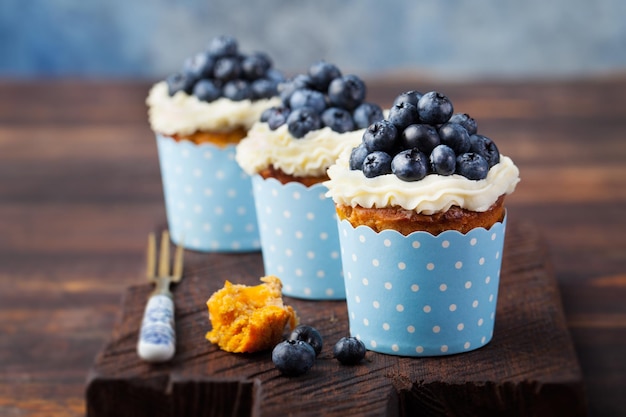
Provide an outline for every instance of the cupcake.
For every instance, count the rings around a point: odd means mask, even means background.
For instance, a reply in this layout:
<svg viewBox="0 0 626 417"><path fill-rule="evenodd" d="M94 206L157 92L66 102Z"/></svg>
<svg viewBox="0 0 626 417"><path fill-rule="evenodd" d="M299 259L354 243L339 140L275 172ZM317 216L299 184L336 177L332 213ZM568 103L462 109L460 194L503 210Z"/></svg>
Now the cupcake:
<svg viewBox="0 0 626 417"><path fill-rule="evenodd" d="M206 50L199 52L185 60L182 70L155 84L151 89L147 98L149 121L157 140L168 224L174 243L182 243L188 249L203 251L225 251L230 252L260 250L260 243L250 179L239 167L234 159L235 147L246 135L248 130L266 109L280 104L276 85L283 80L281 73L275 69L269 56L263 52L241 53L236 39L227 36L213 38Z"/></svg>
<svg viewBox="0 0 626 417"><path fill-rule="evenodd" d="M365 128L375 121L383 119L383 113L379 106L366 101L366 85L358 76L342 74L338 67L324 61L319 61L310 66L306 74L299 74L279 86L281 103L267 110L236 149L236 160L244 171L251 175L263 251L265 274L282 276L284 295L309 299L341 299L345 297L334 206L332 201L324 196L328 189L322 183L328 179L326 171L342 152L350 150L360 142Z"/></svg>
<svg viewBox="0 0 626 417"><path fill-rule="evenodd" d="M455 113L451 102L445 95L435 92L409 91L397 96L386 119L372 124L365 131L360 144L344 154L328 169L327 194L334 201L338 219L351 335L361 338L368 349L384 353L408 356L434 356L466 352L483 346L492 339L506 221L505 196L513 192L519 180L519 171L510 158L501 154L492 139L478 133L476 121L465 113Z"/></svg>

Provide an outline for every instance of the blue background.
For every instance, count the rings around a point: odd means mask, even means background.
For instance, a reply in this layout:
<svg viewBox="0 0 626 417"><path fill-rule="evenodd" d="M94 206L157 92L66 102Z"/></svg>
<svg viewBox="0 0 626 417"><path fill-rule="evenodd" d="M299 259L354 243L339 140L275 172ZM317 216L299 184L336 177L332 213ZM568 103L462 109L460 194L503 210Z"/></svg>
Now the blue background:
<svg viewBox="0 0 626 417"><path fill-rule="evenodd" d="M476 0L463 2L450 0L371 0L317 1L277 0L253 1L231 0L1 0L0 5L0 77L19 77L160 78L178 68L185 57L203 48L213 36L226 33L238 37L242 51L267 50L278 65L288 73L302 70L315 60L323 58L359 75L416 72L451 78L502 77L563 77L616 72L626 68L626 0Z"/></svg>

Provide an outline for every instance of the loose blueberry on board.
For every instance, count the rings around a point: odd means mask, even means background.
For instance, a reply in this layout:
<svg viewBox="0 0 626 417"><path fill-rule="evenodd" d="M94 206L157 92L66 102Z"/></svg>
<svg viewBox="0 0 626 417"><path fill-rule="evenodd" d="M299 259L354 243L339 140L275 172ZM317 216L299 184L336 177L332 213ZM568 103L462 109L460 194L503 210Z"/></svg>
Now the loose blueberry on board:
<svg viewBox="0 0 626 417"><path fill-rule="evenodd" d="M456 161L456 172L461 175L471 180L480 180L486 178L489 170L489 166L486 159L478 153L469 152L457 156Z"/></svg>
<svg viewBox="0 0 626 417"><path fill-rule="evenodd" d="M429 161L427 156L416 148L401 151L393 157L391 164L392 173L396 175L400 179L406 181L416 181L420 180L426 176L428 172Z"/></svg>
<svg viewBox="0 0 626 417"><path fill-rule="evenodd" d="M396 146L397 129L393 123L385 119L374 123L367 128L363 134L362 141L370 152L377 151L391 152Z"/></svg>
<svg viewBox="0 0 626 417"><path fill-rule="evenodd" d="M435 147L439 145L441 141L437 130L432 126L424 124L413 124L406 127L402 132L400 139L404 149L416 148L429 155Z"/></svg>
<svg viewBox="0 0 626 417"><path fill-rule="evenodd" d="M402 102L392 106L389 111L387 119L396 126L397 130L400 131L404 130L408 126L419 122L416 106L408 102Z"/></svg>
<svg viewBox="0 0 626 417"><path fill-rule="evenodd" d="M197 97L199 100L209 102L213 101L220 97L222 93L221 89L216 85L216 83L209 79L201 79L194 84L193 91L193 95Z"/></svg>
<svg viewBox="0 0 626 417"><path fill-rule="evenodd" d="M320 129L322 125L321 119L318 113L314 109L307 107L303 107L291 111L287 119L288 132L295 138L303 138L308 132Z"/></svg>
<svg viewBox="0 0 626 417"><path fill-rule="evenodd" d="M475 134L470 137L470 151L479 154L484 157L487 161L490 168L499 162L500 158L500 154L498 149L495 143L489 138L482 135Z"/></svg>
<svg viewBox="0 0 626 417"><path fill-rule="evenodd" d="M446 123L449 120L453 113L453 106L450 100L446 96L435 91L430 91L432 92L425 93L418 101L417 109L420 120L424 123L434 125Z"/></svg>
<svg viewBox="0 0 626 417"><path fill-rule="evenodd" d="M178 91L183 91L188 94L192 92L195 80L191 77L181 72L177 73L173 73L166 78L166 82L168 87L168 92L171 97Z"/></svg>
<svg viewBox="0 0 626 417"><path fill-rule="evenodd" d="M335 345L333 349L333 355L338 361L344 365L355 365L364 359L366 352L366 348L362 341L354 337L342 337Z"/></svg>
<svg viewBox="0 0 626 417"><path fill-rule="evenodd" d="M327 91L330 82L334 79L342 76L340 69L335 65L322 60L321 60L314 63L309 67L308 72L313 87L319 91Z"/></svg>
<svg viewBox="0 0 626 417"><path fill-rule="evenodd" d="M333 79L330 83L328 89L328 97L331 105L344 108L348 110L352 110L362 103L366 95L366 88L365 84L358 76L349 74Z"/></svg>
<svg viewBox="0 0 626 417"><path fill-rule="evenodd" d="M370 152L367 148L363 142L356 147L352 149L351 154L349 160L349 166L351 170L362 170L364 161L367 156Z"/></svg>
<svg viewBox="0 0 626 417"><path fill-rule="evenodd" d="M238 44L237 40L233 37L228 35L221 35L212 39L209 44L208 48L208 52L215 56L236 56L238 53Z"/></svg>
<svg viewBox="0 0 626 417"><path fill-rule="evenodd" d="M316 90L304 88L294 90L289 100L289 107L293 110L304 107L308 107L313 109L317 113L323 112L326 107L326 103L324 94Z"/></svg>
<svg viewBox="0 0 626 417"><path fill-rule="evenodd" d="M447 145L453 149L457 155L468 152L470 148L470 138L466 129L459 124L453 123L446 123L441 125L438 131L441 143Z"/></svg>
<svg viewBox="0 0 626 417"><path fill-rule="evenodd" d="M366 178L371 178L391 173L391 165L392 157L388 153L380 151L375 151L368 154L363 162L362 170Z"/></svg>
<svg viewBox="0 0 626 417"><path fill-rule="evenodd" d="M377 104L368 102L364 102L355 108L353 112L353 117L356 129L364 129L373 123L384 119L384 115L381 107Z"/></svg>
<svg viewBox="0 0 626 417"><path fill-rule="evenodd" d="M328 126L334 131L341 133L355 130L354 122L351 114L347 110L335 107L331 107L323 111L321 115L322 122L324 126Z"/></svg>
<svg viewBox="0 0 626 417"><path fill-rule="evenodd" d="M323 340L321 335L318 330L311 326L307 325L298 325L290 334L288 340L300 340L305 342L309 344L314 350L317 356L321 353L323 346Z"/></svg>
<svg viewBox="0 0 626 417"><path fill-rule="evenodd" d="M409 103L413 105L417 108L417 104L419 100L423 95L421 92L414 90L410 90L399 95L394 99L393 106L402 103Z"/></svg>
<svg viewBox="0 0 626 417"><path fill-rule="evenodd" d="M430 163L431 171L437 174L446 176L451 175L455 172L456 166L456 154L449 146L441 144L435 147L430 154L429 161Z"/></svg>
<svg viewBox="0 0 626 417"><path fill-rule="evenodd" d="M301 340L286 340L276 345L272 352L272 360L276 368L285 376L299 376L304 374L309 371L314 364L316 357L315 349L309 344Z"/></svg>
<svg viewBox="0 0 626 417"><path fill-rule="evenodd" d="M470 135L477 134L477 124L475 120L470 116L466 113L457 113L452 115L449 121L451 123L457 123L463 126L467 130Z"/></svg>

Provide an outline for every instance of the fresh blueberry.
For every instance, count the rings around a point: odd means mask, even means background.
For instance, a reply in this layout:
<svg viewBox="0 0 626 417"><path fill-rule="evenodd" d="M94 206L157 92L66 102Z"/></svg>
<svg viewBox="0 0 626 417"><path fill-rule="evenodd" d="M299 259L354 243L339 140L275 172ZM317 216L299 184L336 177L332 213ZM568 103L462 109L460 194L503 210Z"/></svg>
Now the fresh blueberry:
<svg viewBox="0 0 626 417"><path fill-rule="evenodd" d="M188 94L191 94L195 81L193 78L181 72L182 73L174 73L170 75L166 78L166 82L168 87L168 92L171 97L178 91L183 91Z"/></svg>
<svg viewBox="0 0 626 417"><path fill-rule="evenodd" d="M432 92L425 93L418 101L417 109L420 120L424 123L435 125L446 123L449 120L453 113L453 106L450 100L446 96L435 91L430 91Z"/></svg>
<svg viewBox="0 0 626 417"><path fill-rule="evenodd" d="M487 161L490 168L500 162L500 154L498 149L495 143L491 139L487 137L482 135L475 134L470 137L470 151L479 154L484 157Z"/></svg>
<svg viewBox="0 0 626 417"><path fill-rule="evenodd" d="M302 88L296 90L292 93L289 101L289 105L292 110L295 110L299 108L306 107L312 108L316 112L321 114L326 107L326 103L324 94L318 91L306 88Z"/></svg>
<svg viewBox="0 0 626 417"><path fill-rule="evenodd" d="M228 98L234 101L239 101L252 99L253 95L252 89L250 85L247 81L243 80L233 80L227 82L224 86L222 90L224 97Z"/></svg>
<svg viewBox="0 0 626 417"><path fill-rule="evenodd" d="M312 82L309 76L304 74L298 74L290 80L280 83L278 87L278 90L280 94L280 97L283 103L288 106L292 94L297 90L305 88L312 88Z"/></svg>
<svg viewBox="0 0 626 417"><path fill-rule="evenodd" d="M406 102L402 102L392 106L389 111L387 119L395 125L398 131L402 131L408 126L412 124L418 123L418 117L417 108L413 104Z"/></svg>
<svg viewBox="0 0 626 417"><path fill-rule="evenodd" d="M277 84L285 82L285 77L283 73L277 69L275 68L271 68L267 70L265 74L265 78L267 78L271 80L276 82Z"/></svg>
<svg viewBox="0 0 626 417"><path fill-rule="evenodd" d="M318 330L311 326L307 325L298 325L290 334L288 340L299 340L303 341L307 343L312 346L317 356L322 351L323 345L323 340L321 335Z"/></svg>
<svg viewBox="0 0 626 417"><path fill-rule="evenodd" d="M246 79L251 80L256 80L260 78L264 77L267 71L272 65L271 60L268 55L262 52L256 52L250 55L245 56L241 63L241 67L243 75Z"/></svg>
<svg viewBox="0 0 626 417"><path fill-rule="evenodd" d="M262 114L262 118L266 117L268 125L271 130L275 130L279 127L286 123L290 113L291 112L289 108L284 106L278 106L276 107L272 107L268 109Z"/></svg>
<svg viewBox="0 0 626 417"><path fill-rule="evenodd" d="M340 362L345 365L353 365L357 364L362 360L363 360L366 354L366 348L362 341L354 337L342 337L335 345L333 349L333 356Z"/></svg>
<svg viewBox="0 0 626 417"><path fill-rule="evenodd" d="M364 102L355 108L353 112L353 118L357 129L364 129L373 123L384 119L384 115L382 109L379 105L372 103L368 102Z"/></svg>
<svg viewBox="0 0 626 417"><path fill-rule="evenodd" d="M351 170L363 170L363 164L365 159L369 153L369 151L363 142L356 147L352 149L349 160L349 166Z"/></svg>
<svg viewBox="0 0 626 417"><path fill-rule="evenodd" d="M406 127L401 134L401 142L404 149L416 148L428 155L436 146L440 144L440 139L436 129L432 126L424 124L413 124Z"/></svg>
<svg viewBox="0 0 626 417"><path fill-rule="evenodd" d="M193 89L193 95L197 97L201 101L211 102L219 98L222 94L221 90L212 80L208 79L202 79L197 81Z"/></svg>
<svg viewBox="0 0 626 417"><path fill-rule="evenodd" d="M402 151L393 157L391 164L392 173L396 175L400 179L404 181L419 181L427 175L429 165L427 156L416 148L415 148Z"/></svg>
<svg viewBox="0 0 626 417"><path fill-rule="evenodd" d="M319 115L314 109L306 107L302 107L291 111L287 119L287 125L289 131L294 138L303 138L308 132L320 129L323 126Z"/></svg>
<svg viewBox="0 0 626 417"><path fill-rule="evenodd" d="M341 72L338 67L333 64L320 60L311 65L308 70L308 74L312 81L312 86L319 91L326 92L331 81L336 78L341 77Z"/></svg>
<svg viewBox="0 0 626 417"><path fill-rule="evenodd" d="M212 78L215 62L214 58L206 52L200 52L184 60L183 72L192 78L197 80L205 78Z"/></svg>
<svg viewBox="0 0 626 417"><path fill-rule="evenodd" d="M466 129L461 125L454 123L446 123L441 125L438 131L441 143L447 145L453 149L457 155L470 151L470 138Z"/></svg>
<svg viewBox="0 0 626 417"><path fill-rule="evenodd" d="M316 357L315 349L309 344L301 340L286 340L276 345L272 352L272 360L276 368L285 376L297 376L302 375L309 371L314 364Z"/></svg>
<svg viewBox="0 0 626 417"><path fill-rule="evenodd" d="M228 35L222 35L212 39L208 47L208 52L215 56L236 56L238 53L238 44L237 40L233 37Z"/></svg>
<svg viewBox="0 0 626 417"><path fill-rule="evenodd" d="M429 158L430 166L432 171L437 174L447 176L453 174L456 168L456 154L449 146L441 144L435 147L432 151Z"/></svg>
<svg viewBox="0 0 626 417"><path fill-rule="evenodd" d="M457 123L463 126L467 130L470 135L477 134L477 123L472 117L465 113L456 113L451 116L449 123Z"/></svg>
<svg viewBox="0 0 626 417"><path fill-rule="evenodd" d="M489 166L487 161L484 157L477 153L470 152L459 155L456 159L456 173L457 173L471 180L480 180L486 178L489 170Z"/></svg>
<svg viewBox="0 0 626 417"><path fill-rule="evenodd" d="M388 153L380 151L375 151L368 154L363 162L362 170L366 178L371 178L391 173L391 165L392 157Z"/></svg>
<svg viewBox="0 0 626 417"><path fill-rule="evenodd" d="M393 106L402 103L408 103L413 104L417 109L417 104L419 100L423 94L415 90L411 90L400 94L394 99Z"/></svg>
<svg viewBox="0 0 626 417"><path fill-rule="evenodd" d="M392 152L396 146L396 139L398 135L395 125L389 121L384 119L368 126L363 135L363 141L365 145L370 152L377 151Z"/></svg>
<svg viewBox="0 0 626 417"><path fill-rule="evenodd" d="M240 78L241 74L241 65L239 59L232 57L224 57L219 59L215 62L214 71L214 78L224 82Z"/></svg>
<svg viewBox="0 0 626 417"><path fill-rule="evenodd" d="M277 95L277 82L266 78L259 78L261 79L254 80L251 84L252 91L253 93L253 97L256 99L270 98Z"/></svg>
<svg viewBox="0 0 626 417"><path fill-rule="evenodd" d="M328 89L328 96L332 106L341 107L351 111L364 101L366 94L366 85L357 75L345 75L334 79L330 83Z"/></svg>
<svg viewBox="0 0 626 417"><path fill-rule="evenodd" d="M330 127L334 131L341 133L355 130L354 122L350 113L346 110L340 108L332 107L327 109L322 113L321 117L323 125Z"/></svg>

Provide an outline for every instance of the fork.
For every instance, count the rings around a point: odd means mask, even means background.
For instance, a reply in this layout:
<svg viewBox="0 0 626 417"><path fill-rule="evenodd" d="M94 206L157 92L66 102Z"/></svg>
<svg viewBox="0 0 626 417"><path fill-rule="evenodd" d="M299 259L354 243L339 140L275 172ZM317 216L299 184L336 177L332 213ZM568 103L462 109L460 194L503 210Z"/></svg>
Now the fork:
<svg viewBox="0 0 626 417"><path fill-rule="evenodd" d="M170 255L169 251L170 243L169 233L166 229L161 236L159 262L157 276L156 241L155 233L151 233L148 237L147 258L147 265L146 274L148 279L156 284L154 289L149 298L144 311L137 347L138 356L148 362L162 362L170 360L174 356L176 342L175 338L174 309L173 295L170 290L170 283L176 283L181 280L183 273L183 263L184 251L181 243L176 248L173 270L170 274Z"/></svg>

